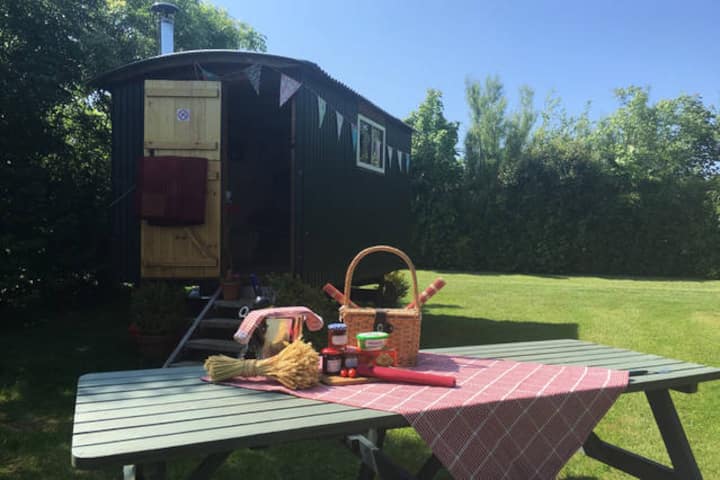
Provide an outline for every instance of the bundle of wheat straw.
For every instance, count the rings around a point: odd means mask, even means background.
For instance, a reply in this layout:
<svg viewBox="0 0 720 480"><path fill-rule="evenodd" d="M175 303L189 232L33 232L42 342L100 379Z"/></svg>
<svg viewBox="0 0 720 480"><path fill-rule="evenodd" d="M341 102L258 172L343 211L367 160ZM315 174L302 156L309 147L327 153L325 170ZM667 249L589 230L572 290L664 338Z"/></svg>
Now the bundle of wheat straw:
<svg viewBox="0 0 720 480"><path fill-rule="evenodd" d="M277 354L266 359L256 360L246 360L233 358L223 355L209 356L205 362L204 367L212 381L220 381L235 377L243 377L264 376L276 380L286 387L292 389L302 389L309 388L319 383L319 358L318 354L311 345L299 339L288 345Z"/></svg>

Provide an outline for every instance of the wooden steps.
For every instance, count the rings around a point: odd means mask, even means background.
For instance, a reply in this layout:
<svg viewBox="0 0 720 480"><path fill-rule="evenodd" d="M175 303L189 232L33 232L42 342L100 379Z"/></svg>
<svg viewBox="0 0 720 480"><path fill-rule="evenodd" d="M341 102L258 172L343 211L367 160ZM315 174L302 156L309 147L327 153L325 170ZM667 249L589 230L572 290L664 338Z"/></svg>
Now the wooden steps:
<svg viewBox="0 0 720 480"><path fill-rule="evenodd" d="M233 308L238 309L244 306L248 306L249 307L253 305L254 299L250 298L243 298L236 300L221 300L219 299L214 302L214 306L220 308Z"/></svg>
<svg viewBox="0 0 720 480"><path fill-rule="evenodd" d="M215 317L211 318L206 318L200 321L200 328L225 329L232 330L232 333L236 333L235 332L241 323L241 319L237 318L230 318Z"/></svg>
<svg viewBox="0 0 720 480"><path fill-rule="evenodd" d="M192 350L198 350L211 352L234 353L241 353L245 347L232 340L211 339L203 338L197 338L186 341L185 348Z"/></svg>
<svg viewBox="0 0 720 480"><path fill-rule="evenodd" d="M225 300L220 298L221 291L219 287L212 297L201 297L200 300L207 300L206 305L193 321L188 331L166 362L164 367L176 367L182 365L196 365L209 355L221 353L233 356L243 353L248 348L235 342L232 338L242 322L238 316L238 310L244 306L252 307L254 303L254 296L251 288L247 287L241 293L241 298L237 300ZM273 292L263 292L269 295Z"/></svg>

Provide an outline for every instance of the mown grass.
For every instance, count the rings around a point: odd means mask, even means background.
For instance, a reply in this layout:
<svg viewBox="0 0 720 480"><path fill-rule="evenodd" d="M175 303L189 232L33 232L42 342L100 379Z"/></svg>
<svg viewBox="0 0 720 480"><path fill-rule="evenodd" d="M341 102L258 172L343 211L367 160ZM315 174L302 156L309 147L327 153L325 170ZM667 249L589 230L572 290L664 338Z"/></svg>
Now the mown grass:
<svg viewBox="0 0 720 480"><path fill-rule="evenodd" d="M576 338L720 367L720 282L625 278L568 277L455 273L424 271L418 273L422 288L441 274L449 285L425 307L422 344L428 347L558 338ZM2 332L0 340L0 479L73 478L107 479L119 477L119 469L95 472L77 472L70 465L70 445L74 396L77 377L85 372L147 367L136 355L128 339L124 312L115 305L58 317L31 317L33 327ZM219 479L244 478L317 478L319 471L327 478L353 478L358 462L335 440L324 440L317 444L295 443L273 448L235 452L218 474ZM720 478L720 456L717 452L717 442L720 437L720 381L702 385L698 394L672 394L705 478ZM643 394L623 395L599 426L599 433L606 439L663 462L668 460ZM390 433L386 449L408 469L418 469L428 449L411 429L400 429ZM619 479L628 477L577 453L559 475L564 479ZM169 477L176 478L196 460L190 459L172 465Z"/></svg>

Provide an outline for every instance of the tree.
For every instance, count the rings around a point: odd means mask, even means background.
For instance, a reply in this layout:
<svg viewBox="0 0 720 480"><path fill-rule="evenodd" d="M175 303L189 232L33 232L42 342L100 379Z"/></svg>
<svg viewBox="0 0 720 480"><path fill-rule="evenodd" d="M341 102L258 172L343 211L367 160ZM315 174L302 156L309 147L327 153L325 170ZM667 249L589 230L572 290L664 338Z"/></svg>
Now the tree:
<svg viewBox="0 0 720 480"><path fill-rule="evenodd" d="M128 0L98 0L34 1L6 0L0 3L0 158L0 306L24 298L43 281L45 293L55 286L78 280L94 282L98 267L105 259L102 240L108 230L106 225L109 185L109 123L105 98L91 91L87 81L102 72L125 63L155 54L155 24L149 9L152 1ZM226 12L200 0L178 0L181 11L176 18L177 48L243 48L265 50L265 38L250 27L231 18Z"/></svg>
<svg viewBox="0 0 720 480"><path fill-rule="evenodd" d="M459 198L462 176L462 166L457 158L456 145L458 141L458 123L449 121L445 118L441 91L429 89L425 98L416 111L412 112L405 121L415 129L412 140L413 176L413 197L412 206L413 218L417 219L413 243L419 263L432 264L436 266L455 266L458 257L453 252L452 246L457 244L460 233L458 229L459 221Z"/></svg>
<svg viewBox="0 0 720 480"><path fill-rule="evenodd" d="M634 181L645 179L657 180L672 177L689 177L706 176L717 172L720 159L719 123L716 112L705 106L700 96L682 95L673 99L665 99L651 105L649 98L650 88L630 87L614 91L620 103L620 108L598 124L595 140L602 156L614 172L626 175Z"/></svg>

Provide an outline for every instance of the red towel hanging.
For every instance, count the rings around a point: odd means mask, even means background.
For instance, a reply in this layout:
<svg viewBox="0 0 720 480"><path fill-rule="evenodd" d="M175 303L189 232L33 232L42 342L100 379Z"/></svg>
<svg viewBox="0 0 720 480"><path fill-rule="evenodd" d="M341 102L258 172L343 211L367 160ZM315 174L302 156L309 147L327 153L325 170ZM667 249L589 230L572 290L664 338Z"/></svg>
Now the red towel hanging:
<svg viewBox="0 0 720 480"><path fill-rule="evenodd" d="M139 216L154 225L196 225L205 223L207 179L207 159L197 157L155 156L140 158L138 163L137 182L137 200Z"/></svg>

